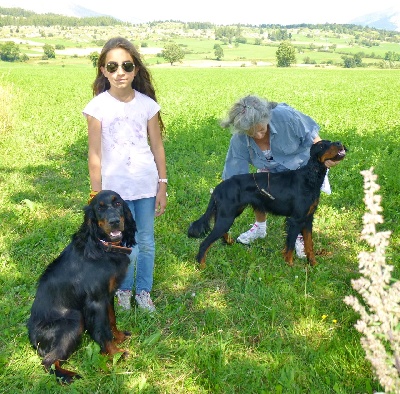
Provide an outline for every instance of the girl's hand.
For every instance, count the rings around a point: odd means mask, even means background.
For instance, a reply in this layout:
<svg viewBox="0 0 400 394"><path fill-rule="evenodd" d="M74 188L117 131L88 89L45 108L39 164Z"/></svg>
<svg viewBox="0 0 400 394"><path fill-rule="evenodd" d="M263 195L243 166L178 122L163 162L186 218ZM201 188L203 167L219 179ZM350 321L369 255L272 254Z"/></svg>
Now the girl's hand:
<svg viewBox="0 0 400 394"><path fill-rule="evenodd" d="M165 213L167 202L167 194L165 191L161 190L159 190L156 196L155 209L155 215L156 217L160 216Z"/></svg>

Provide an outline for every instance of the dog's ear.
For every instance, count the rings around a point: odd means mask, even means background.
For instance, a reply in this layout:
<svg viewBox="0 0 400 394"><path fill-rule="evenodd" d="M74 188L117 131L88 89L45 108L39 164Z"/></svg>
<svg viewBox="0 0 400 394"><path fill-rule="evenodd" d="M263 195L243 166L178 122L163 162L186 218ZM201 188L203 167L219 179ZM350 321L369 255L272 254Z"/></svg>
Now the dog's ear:
<svg viewBox="0 0 400 394"><path fill-rule="evenodd" d="M332 142L325 140L320 140L312 145L310 149L310 158L318 159L326 150Z"/></svg>
<svg viewBox="0 0 400 394"><path fill-rule="evenodd" d="M104 253L99 240L98 228L97 219L94 210L93 201L92 203L84 207L84 219L82 224L79 230L74 236L74 241L77 247L83 249L83 253L86 258L96 259L101 257Z"/></svg>
<svg viewBox="0 0 400 394"><path fill-rule="evenodd" d="M136 223L130 210L129 207L125 201L123 201L123 208L124 220L125 224L123 234L123 242L127 247L131 247L135 245L136 243L135 236L136 230L137 232Z"/></svg>

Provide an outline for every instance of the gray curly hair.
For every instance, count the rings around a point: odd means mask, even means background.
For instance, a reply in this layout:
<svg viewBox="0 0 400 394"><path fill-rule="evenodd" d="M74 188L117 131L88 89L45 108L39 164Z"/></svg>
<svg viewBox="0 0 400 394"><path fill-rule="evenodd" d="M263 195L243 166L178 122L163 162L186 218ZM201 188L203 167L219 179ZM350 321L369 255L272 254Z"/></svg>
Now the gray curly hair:
<svg viewBox="0 0 400 394"><path fill-rule="evenodd" d="M254 126L258 124L268 124L271 118L271 111L278 103L268 101L260 98L254 95L249 95L240 99L235 103L233 105L228 114L227 118L220 123L221 127L226 128L230 127L233 134L234 133L252 135L254 131Z"/></svg>

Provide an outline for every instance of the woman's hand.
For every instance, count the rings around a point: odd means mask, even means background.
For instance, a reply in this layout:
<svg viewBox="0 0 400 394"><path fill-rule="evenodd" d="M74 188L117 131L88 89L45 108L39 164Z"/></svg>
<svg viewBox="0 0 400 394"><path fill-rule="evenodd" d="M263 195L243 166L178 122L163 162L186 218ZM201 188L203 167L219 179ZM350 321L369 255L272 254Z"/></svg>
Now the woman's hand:
<svg viewBox="0 0 400 394"><path fill-rule="evenodd" d="M327 160L324 163L325 165L328 169L339 164L339 161Z"/></svg>

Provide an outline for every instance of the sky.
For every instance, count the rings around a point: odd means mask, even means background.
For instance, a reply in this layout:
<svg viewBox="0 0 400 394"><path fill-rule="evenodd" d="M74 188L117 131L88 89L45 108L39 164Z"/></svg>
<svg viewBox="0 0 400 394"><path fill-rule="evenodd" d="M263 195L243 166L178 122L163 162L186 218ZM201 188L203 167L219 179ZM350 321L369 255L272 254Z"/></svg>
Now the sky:
<svg viewBox="0 0 400 394"><path fill-rule="evenodd" d="M160 20L178 20L186 22L192 21L201 22L209 22L217 24L233 24L237 23L258 25L263 23L284 25L299 23L347 23L356 18L370 13L382 11L393 7L399 9L399 0L334 0L329 2L322 0L280 0L276 1L260 0L202 0L193 2L181 0L151 0L147 1L129 0L118 0L114 2L109 0L0 0L0 7L17 7L38 12L51 12L62 13L61 10L66 9L68 4L73 3L100 13L113 16L122 20L137 23Z"/></svg>

